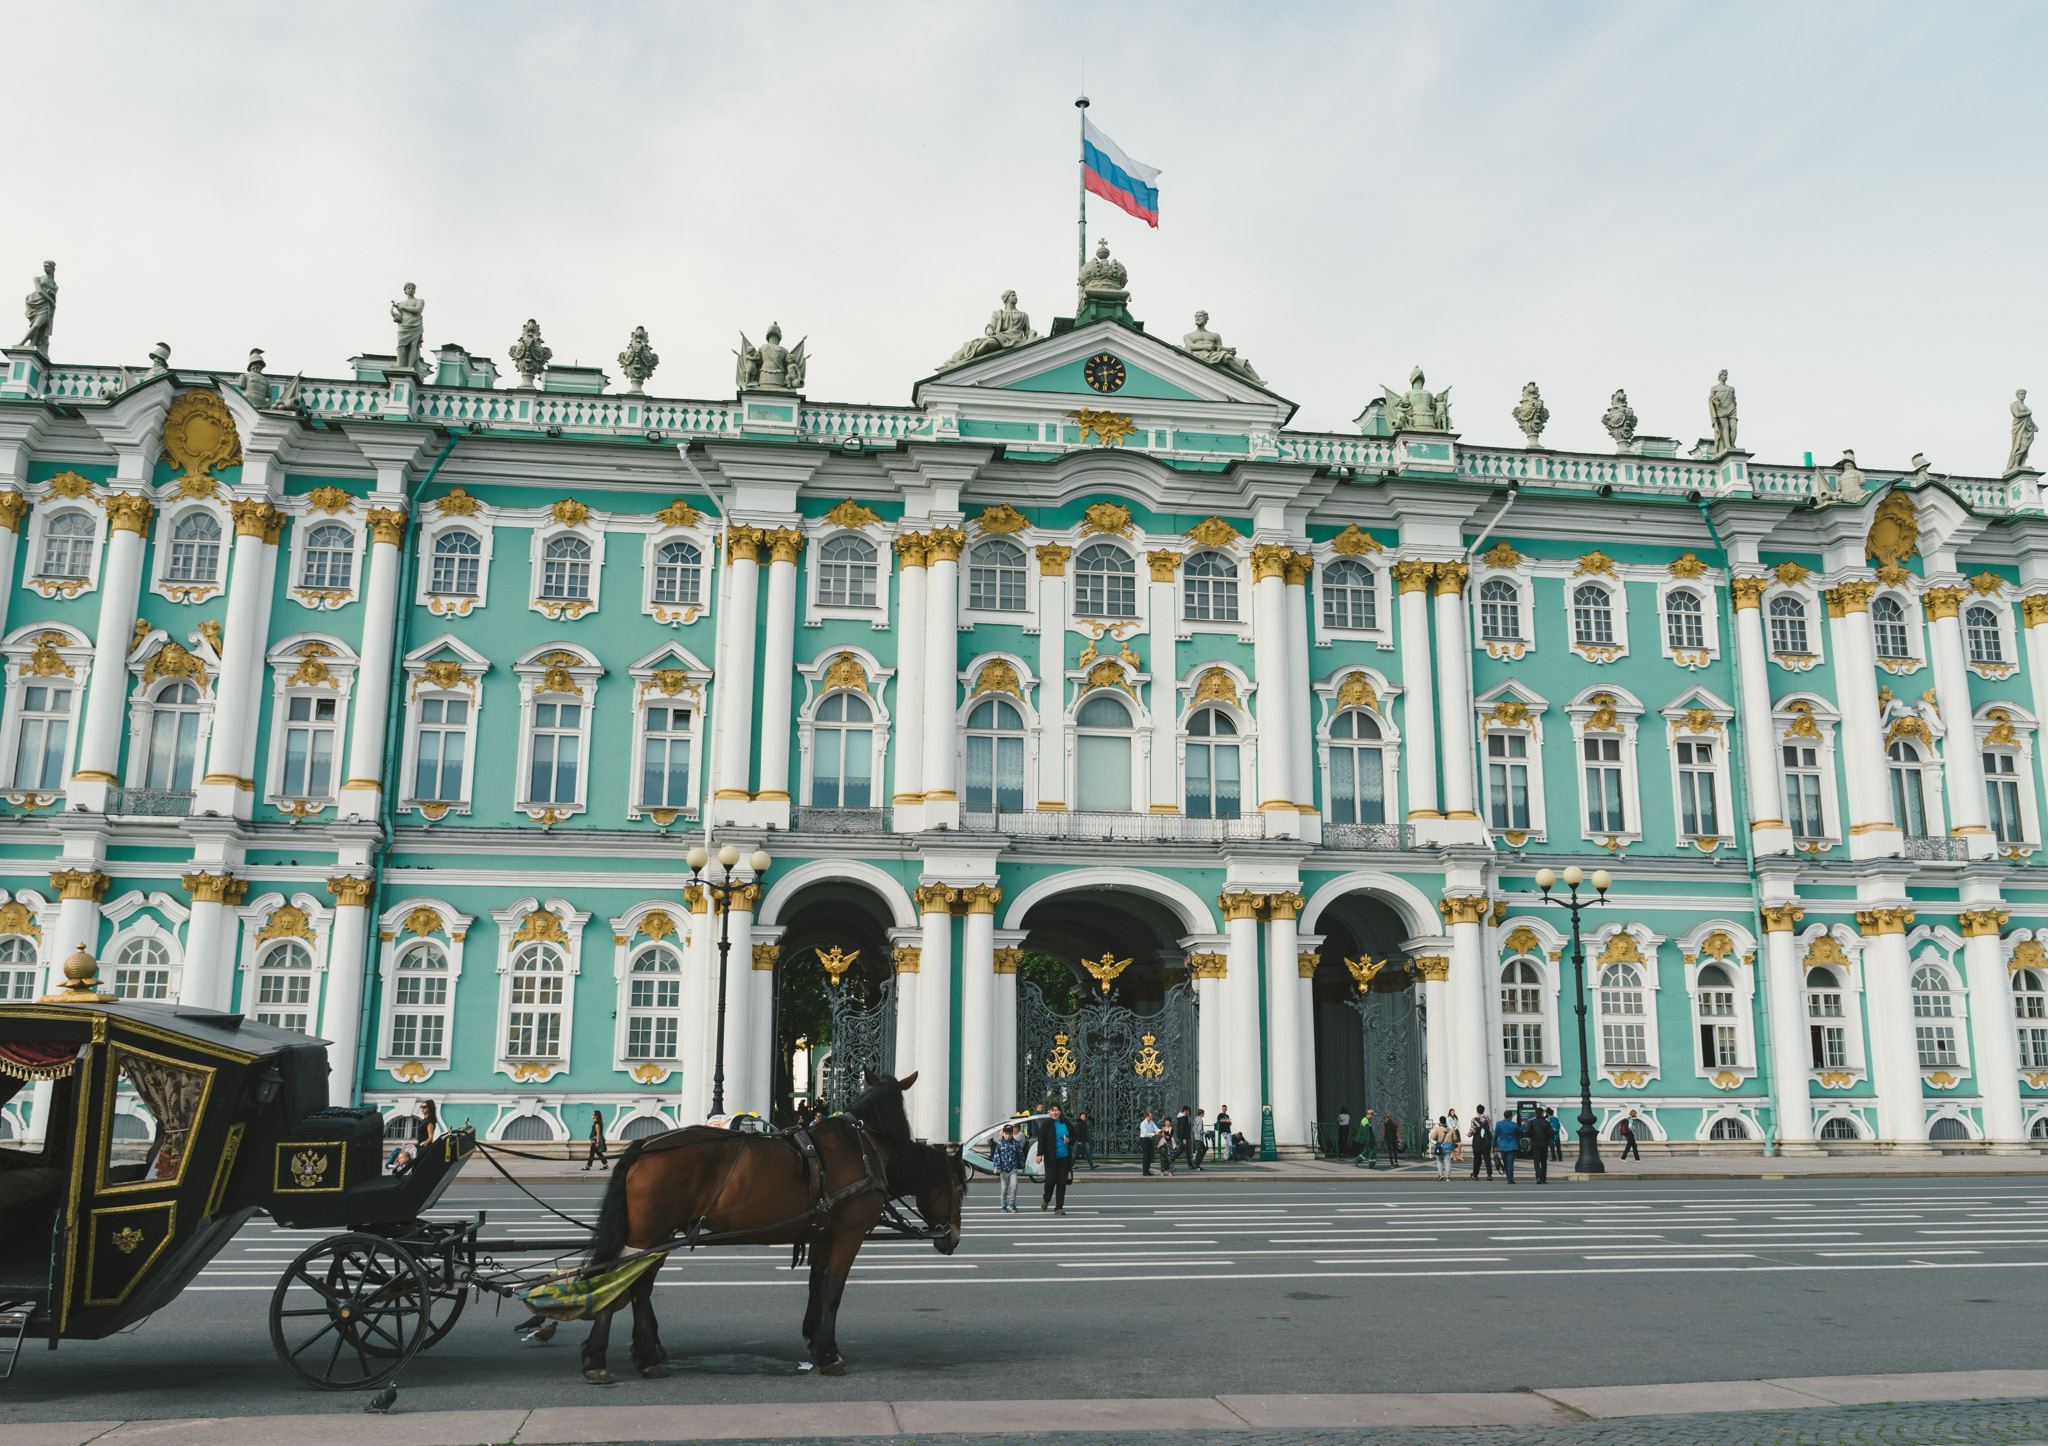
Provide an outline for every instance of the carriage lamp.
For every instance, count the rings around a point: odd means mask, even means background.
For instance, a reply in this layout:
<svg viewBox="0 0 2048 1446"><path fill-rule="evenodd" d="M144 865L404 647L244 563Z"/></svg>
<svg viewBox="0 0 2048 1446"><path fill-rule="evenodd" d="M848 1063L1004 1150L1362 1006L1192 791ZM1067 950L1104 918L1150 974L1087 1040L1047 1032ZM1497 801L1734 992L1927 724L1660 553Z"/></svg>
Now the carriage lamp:
<svg viewBox="0 0 2048 1446"><path fill-rule="evenodd" d="M691 847L685 858L695 884L703 888L718 908L720 916L717 1024L711 1112L714 1116L724 1114L724 1064L730 942L730 905L732 897L750 885L734 879L733 871L742 858L738 847L728 844L721 847L716 857L724 872L723 882L716 882L704 877L703 872L711 861L711 855L701 846ZM756 850L747 861L755 882L763 878L773 862L767 851Z"/></svg>
<svg viewBox="0 0 2048 1446"><path fill-rule="evenodd" d="M1581 930L1581 911L1606 902L1613 877L1604 869L1596 870L1589 876L1575 864L1558 873L1546 867L1538 871L1534 879L1546 902L1568 909L1571 919L1577 1026L1580 1060L1579 1152L1574 1168L1576 1174L1604 1173L1604 1164L1599 1156L1597 1123L1590 1096L1590 1056L1587 1032L1587 1007L1584 974L1584 953ZM1579 890L1582 883L1590 883L1597 897L1582 900ZM1560 881L1569 889L1569 896L1563 899L1552 894Z"/></svg>

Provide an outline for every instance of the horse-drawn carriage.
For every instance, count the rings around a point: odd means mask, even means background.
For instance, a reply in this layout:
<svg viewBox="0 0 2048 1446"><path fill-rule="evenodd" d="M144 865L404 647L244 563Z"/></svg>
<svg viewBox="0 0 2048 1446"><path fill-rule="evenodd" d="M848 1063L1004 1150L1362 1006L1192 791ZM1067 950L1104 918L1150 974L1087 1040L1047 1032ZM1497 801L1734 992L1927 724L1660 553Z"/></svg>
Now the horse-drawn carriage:
<svg viewBox="0 0 2048 1446"><path fill-rule="evenodd" d="M100 1340L168 1305L259 1210L287 1229L332 1229L288 1264L270 1300L270 1334L280 1361L306 1384L323 1389L374 1389L449 1332L472 1293L494 1292L554 1318L598 1321L584 1353L586 1379L601 1380L610 1313L632 1297L636 1361L644 1374L659 1374L650 1295L654 1272L674 1244L790 1243L813 1256L812 1304L804 1325L821 1367L839 1366L830 1320L859 1242L876 1226L954 1247L965 1176L956 1150L943 1170L908 1135L898 1082L878 1081L861 1124L842 1116L799 1137L694 1128L632 1143L616 1168L595 1230L556 1240L483 1238L484 1217L426 1219L478 1142L466 1125L422 1146L403 1173L385 1174L381 1112L327 1104L327 1042L209 1009L116 998L97 989L97 963L81 949L65 966L68 987L35 1003L0 1003L0 1104L33 1085L36 1117L28 1147L0 1146L0 1380L10 1375L24 1339ZM504 1266L494 1257L545 1250L590 1257L577 1265ZM913 1226L893 1202L912 1193L930 1226Z"/></svg>

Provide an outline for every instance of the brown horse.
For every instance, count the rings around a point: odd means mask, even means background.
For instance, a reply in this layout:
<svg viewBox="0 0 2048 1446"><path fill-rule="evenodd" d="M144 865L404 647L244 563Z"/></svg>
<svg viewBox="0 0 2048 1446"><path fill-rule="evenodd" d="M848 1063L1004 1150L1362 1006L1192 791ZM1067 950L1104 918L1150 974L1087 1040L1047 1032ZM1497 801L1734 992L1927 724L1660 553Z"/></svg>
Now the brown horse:
<svg viewBox="0 0 2048 1446"><path fill-rule="evenodd" d="M810 1253L809 1297L802 1329L812 1358L824 1375L844 1375L846 1367L836 1343L836 1318L853 1260L892 1199L911 1197L944 1255L959 1244L967 1172L957 1146L934 1146L912 1139L902 1096L917 1074L899 1080L869 1074L868 1087L848 1115L835 1115L809 1131L816 1159L807 1158L792 1135L746 1134L699 1126L634 1141L619 1158L604 1198L589 1260L594 1266L632 1251L661 1248L679 1237L693 1244L792 1244ZM649 1270L629 1292L633 1312L632 1361L644 1377L667 1374L652 1301L655 1273ZM614 1306L597 1317L583 1351L584 1380L609 1385L606 1352Z"/></svg>

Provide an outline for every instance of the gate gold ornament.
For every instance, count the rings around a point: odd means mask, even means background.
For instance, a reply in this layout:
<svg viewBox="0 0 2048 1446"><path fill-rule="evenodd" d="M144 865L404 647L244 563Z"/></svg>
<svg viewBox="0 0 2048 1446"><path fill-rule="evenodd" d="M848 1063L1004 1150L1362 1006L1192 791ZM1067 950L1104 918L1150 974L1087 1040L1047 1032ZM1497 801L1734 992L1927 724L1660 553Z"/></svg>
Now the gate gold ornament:
<svg viewBox="0 0 2048 1446"><path fill-rule="evenodd" d="M1081 961L1084 968L1099 984L1104 995L1109 994L1116 978L1134 962L1130 959L1115 962L1112 952L1106 951L1099 963L1085 959Z"/></svg>
<svg viewBox="0 0 2048 1446"><path fill-rule="evenodd" d="M1148 1033L1142 1036L1143 1047L1134 1064L1134 1072L1142 1078L1155 1079L1162 1077L1165 1072L1164 1062L1155 1046L1156 1036Z"/></svg>
<svg viewBox="0 0 2048 1446"><path fill-rule="evenodd" d="M1070 1078L1077 1072L1077 1061L1074 1053L1068 1046L1069 1035L1062 1033L1054 1035L1055 1047L1047 1056L1045 1068L1047 1076L1057 1078Z"/></svg>

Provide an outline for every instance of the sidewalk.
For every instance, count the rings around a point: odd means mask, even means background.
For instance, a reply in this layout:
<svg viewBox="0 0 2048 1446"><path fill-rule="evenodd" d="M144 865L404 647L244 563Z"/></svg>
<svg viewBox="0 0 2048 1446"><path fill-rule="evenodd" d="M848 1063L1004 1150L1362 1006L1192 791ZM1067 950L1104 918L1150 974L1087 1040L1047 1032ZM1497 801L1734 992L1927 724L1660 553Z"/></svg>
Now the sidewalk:
<svg viewBox="0 0 2048 1446"><path fill-rule="evenodd" d="M817 1404L627 1405L407 1413L364 1417L354 1395L332 1397L330 1411L293 1416L11 1424L0 1431L9 1446L445 1446L477 1446L516 1441L519 1446L567 1446L571 1443L879 1438L963 1435L987 1438L1172 1432L1373 1431L1391 1428L1585 1428L1593 1423L1683 1416L1689 1440L1715 1431L1715 1413L1772 1413L1770 1435L1802 1430L1810 1418L1780 1414L1900 1403L1997 1401L2034 1403L2048 1394L2048 1370L1928 1373L1545 1389L1513 1392L1347 1395L1236 1395L1205 1398L997 1401L822 1402ZM1002 1422L1028 1422L1012 1433L999 1428ZM1863 1418L1878 1426L1885 1414L1865 1412Z"/></svg>

